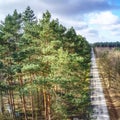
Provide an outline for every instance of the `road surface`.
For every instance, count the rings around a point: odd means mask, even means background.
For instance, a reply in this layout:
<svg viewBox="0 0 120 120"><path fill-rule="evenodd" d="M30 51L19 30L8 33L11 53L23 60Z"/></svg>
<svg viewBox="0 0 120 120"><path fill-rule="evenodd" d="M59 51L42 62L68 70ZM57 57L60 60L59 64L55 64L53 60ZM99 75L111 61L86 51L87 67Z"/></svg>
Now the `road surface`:
<svg viewBox="0 0 120 120"><path fill-rule="evenodd" d="M91 89L91 102L93 110L92 114L91 115L91 119L94 120L110 120L107 107L103 91L101 83L99 76L97 67L95 57L93 50L92 48L92 54L91 52L92 56L91 61L92 61L91 70L91 77L92 75L90 87Z"/></svg>

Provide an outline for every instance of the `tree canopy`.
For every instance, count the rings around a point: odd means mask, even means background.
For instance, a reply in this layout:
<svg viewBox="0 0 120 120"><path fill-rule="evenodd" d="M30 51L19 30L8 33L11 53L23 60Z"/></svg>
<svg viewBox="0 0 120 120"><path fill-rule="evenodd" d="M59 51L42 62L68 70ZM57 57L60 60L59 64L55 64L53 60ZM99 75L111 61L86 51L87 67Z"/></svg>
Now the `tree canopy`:
<svg viewBox="0 0 120 120"><path fill-rule="evenodd" d="M88 119L84 116L88 117L90 111L89 110L90 101L89 96L89 82L90 60L90 46L86 39L80 35L77 35L74 28L72 27L68 29L64 26L60 24L58 19L51 19L51 15L49 11L45 12L40 20L36 20L36 18L33 10L28 6L23 13L18 13L16 9L12 15L8 14L3 22L1 22L0 27L0 73L4 74L4 79L0 81L1 97L1 105L2 113L5 113L6 110L5 101L10 107L11 114L13 119L17 119L19 117L25 120L31 119L32 120L36 119L37 120L43 119L48 120L60 120L70 118L75 115L81 118ZM6 95L7 100L2 96ZM20 114L16 117L16 113Z"/></svg>

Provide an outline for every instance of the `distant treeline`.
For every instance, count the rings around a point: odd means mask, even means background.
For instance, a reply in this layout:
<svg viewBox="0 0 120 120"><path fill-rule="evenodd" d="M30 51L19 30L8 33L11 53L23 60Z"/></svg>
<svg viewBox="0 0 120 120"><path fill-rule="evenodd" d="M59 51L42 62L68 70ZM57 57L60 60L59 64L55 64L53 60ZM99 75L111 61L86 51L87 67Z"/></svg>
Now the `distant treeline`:
<svg viewBox="0 0 120 120"><path fill-rule="evenodd" d="M98 42L94 43L94 46L97 47L120 47L120 42L116 41L118 42Z"/></svg>

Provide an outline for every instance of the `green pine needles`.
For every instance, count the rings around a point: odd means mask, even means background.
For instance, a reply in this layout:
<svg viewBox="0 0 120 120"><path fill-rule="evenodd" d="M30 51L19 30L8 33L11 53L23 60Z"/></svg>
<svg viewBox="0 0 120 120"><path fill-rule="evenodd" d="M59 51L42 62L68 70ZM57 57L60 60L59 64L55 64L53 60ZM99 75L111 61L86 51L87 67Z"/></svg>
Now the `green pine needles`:
<svg viewBox="0 0 120 120"><path fill-rule="evenodd" d="M0 26L0 67L0 88L1 92L0 97L0 101L1 115L4 117L5 114L9 115L15 120L19 119L24 120L67 120L75 116L84 119L89 119L85 117L89 115L89 107L90 103L89 98L89 79L88 79L90 67L90 46L86 39L80 35L77 35L73 27L68 29L59 23L58 19L54 20L51 19L51 14L47 10L43 15L42 19L37 20L33 10L29 7L22 13L18 13L16 9L12 15L7 15L5 19ZM8 111L6 105L9 106L9 114Z"/></svg>

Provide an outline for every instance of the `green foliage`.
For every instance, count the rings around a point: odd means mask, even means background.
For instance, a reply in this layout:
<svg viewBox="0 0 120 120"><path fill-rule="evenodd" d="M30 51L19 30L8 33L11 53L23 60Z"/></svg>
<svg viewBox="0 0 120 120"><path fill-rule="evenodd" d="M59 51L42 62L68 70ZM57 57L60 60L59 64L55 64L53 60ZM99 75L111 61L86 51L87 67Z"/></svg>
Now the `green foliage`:
<svg viewBox="0 0 120 120"><path fill-rule="evenodd" d="M12 55L12 57L15 62L19 62L23 60L27 57L27 51L21 51L19 52L14 52Z"/></svg>
<svg viewBox="0 0 120 120"><path fill-rule="evenodd" d="M0 69L3 69L4 65L2 61L0 61Z"/></svg>
<svg viewBox="0 0 120 120"><path fill-rule="evenodd" d="M22 18L25 23L31 23L36 20L36 18L34 12L30 7L29 5L24 12L23 11Z"/></svg>
<svg viewBox="0 0 120 120"><path fill-rule="evenodd" d="M0 70L5 66L6 81L10 82L5 84L11 87L13 82L16 89L12 89L14 92L19 93L20 96L27 97L31 96L36 98L36 93L38 98L33 100L32 102L26 100L27 104L34 104L33 106L40 110L45 111L45 109L50 109L53 118L57 120L63 119L63 120L68 118L68 116L77 115L81 116L83 114L87 113L89 105L89 84L88 77L90 66L90 46L86 39L80 35L77 35L73 27L67 30L63 25L59 24L59 20L51 20L51 14L47 10L43 15L42 19L35 23L35 16L33 11L28 6L25 11L22 15L22 20L20 15L15 9L13 15L9 15L5 18L5 22L1 23L0 29L3 33L0 33L0 38L4 41L0 41L1 46L0 48L1 50L0 55L2 56L0 62ZM48 107L49 102L47 100L50 95L50 104ZM36 100L42 98L41 102ZM38 105L35 104L39 104L44 107L43 108Z"/></svg>
<svg viewBox="0 0 120 120"><path fill-rule="evenodd" d="M24 65L22 69L22 72L26 72L26 71L30 73L33 72L33 73L39 71L40 67L38 64L26 64L28 65Z"/></svg>
<svg viewBox="0 0 120 120"><path fill-rule="evenodd" d="M119 48L120 46L120 42L116 41L118 42L97 42L92 45L95 47L102 47L105 48L103 47L115 48Z"/></svg>
<svg viewBox="0 0 120 120"><path fill-rule="evenodd" d="M20 26L21 22L21 14L18 14L16 9L13 14L14 15L8 15L5 19L5 23L4 21L1 25L1 30L4 35L3 34L3 39L7 40L12 39L13 40L17 40L17 36L18 38L21 34L20 33L21 24ZM6 41L9 42L11 41Z"/></svg>

